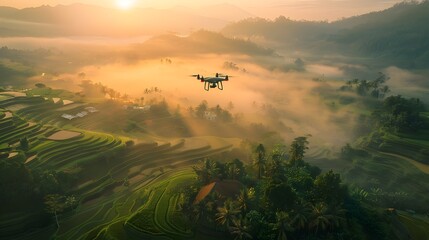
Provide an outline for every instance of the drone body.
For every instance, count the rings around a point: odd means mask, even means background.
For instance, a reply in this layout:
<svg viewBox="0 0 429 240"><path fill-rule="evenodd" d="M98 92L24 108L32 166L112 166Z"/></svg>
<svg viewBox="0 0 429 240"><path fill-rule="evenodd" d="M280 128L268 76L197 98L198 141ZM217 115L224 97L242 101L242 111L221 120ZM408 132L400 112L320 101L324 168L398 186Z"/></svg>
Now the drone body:
<svg viewBox="0 0 429 240"><path fill-rule="evenodd" d="M223 81L229 81L229 76L218 73L215 73L217 74L213 77L205 77L199 74L190 76L195 77L202 82L204 82L204 89L209 92L210 88L218 88L219 90L223 90Z"/></svg>

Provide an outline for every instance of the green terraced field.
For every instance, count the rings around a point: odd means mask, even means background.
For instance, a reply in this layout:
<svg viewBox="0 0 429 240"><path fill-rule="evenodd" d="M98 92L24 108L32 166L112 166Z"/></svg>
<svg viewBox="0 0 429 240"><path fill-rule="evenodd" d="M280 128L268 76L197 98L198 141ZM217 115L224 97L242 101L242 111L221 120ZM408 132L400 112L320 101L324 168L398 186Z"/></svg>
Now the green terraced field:
<svg viewBox="0 0 429 240"><path fill-rule="evenodd" d="M132 236L135 238L143 238L149 236L156 236L160 238L181 239L189 239L193 237L193 234L189 227L184 224L185 220L179 209L179 194L176 189L186 183L194 180L195 176L191 169L186 169L162 174L154 181L146 185L145 188L135 192L140 195L140 201L143 200L144 204L137 208L131 216L122 221L120 228L117 222L109 225L102 229L97 235L97 239L105 239L120 235ZM129 199L123 206L132 203ZM134 206L136 202L134 201L131 206Z"/></svg>
<svg viewBox="0 0 429 240"><path fill-rule="evenodd" d="M66 194L76 196L79 200L79 206L75 209L59 216L60 228L56 230L53 225L39 229L32 229L27 232L17 233L26 224L34 225L36 217L27 213L18 213L0 219L0 228L4 236L13 236L17 239L44 239L52 237L59 239L95 239L117 238L138 239L143 236L157 236L161 239L189 239L195 235L185 223L179 210L180 198L178 190L182 185L194 180L195 176L190 166L205 157L231 149L232 145L225 141L221 141L212 147L205 141L195 145L195 140L182 139L160 144L150 141L129 147L125 146L126 137L86 130L92 126L91 120L101 121L100 116L95 115L72 122L58 117L63 113L83 109L87 104L80 103L73 106L63 106L39 97L16 97L0 99L0 136L0 146L3 151L12 152L17 151L19 157L30 169L40 171L53 169L57 171L74 172L79 175L74 185ZM48 140L49 135L62 130L67 130L82 133L79 136L62 140ZM20 147L20 138L28 138L29 148L24 152ZM147 117L152 118L160 117L154 115ZM25 161L31 156L31 161Z"/></svg>

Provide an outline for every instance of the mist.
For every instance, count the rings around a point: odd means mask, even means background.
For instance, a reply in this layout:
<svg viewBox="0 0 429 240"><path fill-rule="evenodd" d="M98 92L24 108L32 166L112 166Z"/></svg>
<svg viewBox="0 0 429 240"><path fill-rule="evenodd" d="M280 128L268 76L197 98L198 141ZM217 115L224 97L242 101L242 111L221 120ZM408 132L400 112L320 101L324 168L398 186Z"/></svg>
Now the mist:
<svg viewBox="0 0 429 240"><path fill-rule="evenodd" d="M235 116L240 116L239 124L246 126L261 123L271 130L279 133L283 139L290 140L299 135L312 135L312 143L314 147L338 148L351 140L353 136L352 130L354 123L354 115L345 109L333 109L323 95L334 94L344 80L349 80L341 65L327 62L306 62L304 70L295 69L286 59L263 49L252 45L231 50L227 47L220 48L216 42L205 41L203 45L194 44L199 38L190 42L189 38L181 38L180 49L171 44L171 39L178 39L174 36L164 38L144 41L137 44L129 44L133 39L118 41L114 39L107 41L76 39L45 39L29 38L7 39L17 47L24 43L29 49L50 48L51 55L47 55L45 61L36 60L39 70L37 75L31 78L32 84L42 82L53 88L63 88L77 92L81 90L79 84L84 80L100 83L121 93L129 95L131 99L165 99L172 110L178 107L185 116L188 108L196 106L205 100L212 107L219 105L225 109L231 101L234 107L230 111ZM202 82L188 75L198 74L208 77L216 74L217 71L232 76L230 80L225 82L223 92L216 89L204 91ZM157 87L162 92L155 94L145 94L145 89ZM220 129L217 133L221 136L228 131ZM189 128L197 128L190 121ZM322 78L322 81L314 81L318 78ZM52 64L57 67L49 69ZM206 49L208 44L212 49ZM237 132L237 138L241 134Z"/></svg>
<svg viewBox="0 0 429 240"><path fill-rule="evenodd" d="M341 146L351 138L350 126L353 125L352 116L345 111L334 111L327 105L323 99L325 92L335 91L338 85L335 81L331 83L314 81L315 77L320 76L322 71L318 72L316 67L312 67L310 72L285 72L274 70L270 70L254 62L249 56L243 55L213 54L200 54L189 57L176 57L134 61L130 63L126 61L121 61L100 65L89 65L79 68L73 73L62 74L56 77L50 84L59 88L66 84L70 88L70 82L74 82L75 90L82 79L77 75L84 72L85 78L95 83L100 83L128 95L133 99L144 97L148 100L152 98L165 99L173 110L178 104L184 114L189 107L195 107L204 100L212 107L219 105L225 109L231 101L234 107L231 111L232 115L241 115L239 124L246 125L254 123L262 123L273 131L277 131L283 138L289 140L299 135L312 134L315 147L323 142L324 147ZM195 78L188 77L192 74L199 74L205 76L213 76L217 72L232 75L230 81L224 82L224 91L215 89L204 91L203 84ZM144 90L156 87L162 91L156 96L144 94ZM233 62L238 69L224 69L225 62ZM217 134L222 135L223 129L218 129ZM193 123L188 123L191 128L195 127Z"/></svg>

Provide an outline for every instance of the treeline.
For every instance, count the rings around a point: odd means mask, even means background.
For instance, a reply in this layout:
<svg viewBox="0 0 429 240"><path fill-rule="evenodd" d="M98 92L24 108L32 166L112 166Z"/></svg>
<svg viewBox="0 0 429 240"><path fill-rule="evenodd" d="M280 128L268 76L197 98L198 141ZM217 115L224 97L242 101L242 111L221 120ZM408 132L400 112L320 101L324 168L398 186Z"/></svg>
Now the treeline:
<svg viewBox="0 0 429 240"><path fill-rule="evenodd" d="M389 81L389 77L382 73L379 73L379 75L376 79L372 80L368 80L362 79L364 80L355 79L347 81L345 85L341 87L340 88L341 91L352 91L356 93L361 96L370 96L377 99L381 99L385 97L390 91L390 88L385 84L388 79Z"/></svg>
<svg viewBox="0 0 429 240"><path fill-rule="evenodd" d="M308 144L307 137L298 137L291 144L288 151L285 145L277 145L271 152L267 152L262 144L258 145L253 152L254 163L250 165L245 165L238 159L224 163L209 159L194 168L198 180L196 184L184 191L184 202L182 209L197 231L207 232L211 229L223 233L223 238L246 239L364 239L386 238L389 234L385 228L385 222L382 216L372 209L363 205L349 194L347 186L342 183L340 175L330 171L322 174L320 169L309 164L303 160ZM212 182L221 183L228 180L230 187L240 185L235 196L225 196L214 190L206 197L202 199L195 199L200 196L199 189L206 189Z"/></svg>
<svg viewBox="0 0 429 240"><path fill-rule="evenodd" d="M386 130L396 132L415 132L425 127L425 122L421 116L421 112L425 111L425 106L421 100L417 98L405 98L400 95L395 96L391 96L385 99L382 104L380 108L373 112L371 117L376 123L376 127Z"/></svg>
<svg viewBox="0 0 429 240"><path fill-rule="evenodd" d="M375 80L358 79L348 80L344 85L339 88L339 91L346 92L352 92L361 98L348 95L340 95L339 101L345 105L358 101L371 111L371 115L365 114L361 114L358 119L357 127L355 129L359 135L364 135L376 131L389 131L395 133L415 132L426 127L426 122L422 116L422 112L426 111L425 104L418 98L406 98L400 95L396 95L388 96L390 89L386 83L390 78L381 72Z"/></svg>

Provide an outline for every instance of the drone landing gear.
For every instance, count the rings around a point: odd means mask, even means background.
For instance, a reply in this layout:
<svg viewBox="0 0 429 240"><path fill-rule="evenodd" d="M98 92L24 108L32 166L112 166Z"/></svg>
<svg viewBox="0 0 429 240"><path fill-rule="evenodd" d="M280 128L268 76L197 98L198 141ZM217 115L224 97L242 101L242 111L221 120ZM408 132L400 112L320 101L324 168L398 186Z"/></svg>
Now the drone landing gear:
<svg viewBox="0 0 429 240"><path fill-rule="evenodd" d="M216 86L219 90L223 90L223 86L222 81L217 82L219 83L213 83L205 82L204 85L204 89L207 91L211 90L209 89L212 88L216 88Z"/></svg>
<svg viewBox="0 0 429 240"><path fill-rule="evenodd" d="M218 89L221 90L223 90L223 85L222 81L219 81L218 85Z"/></svg>

